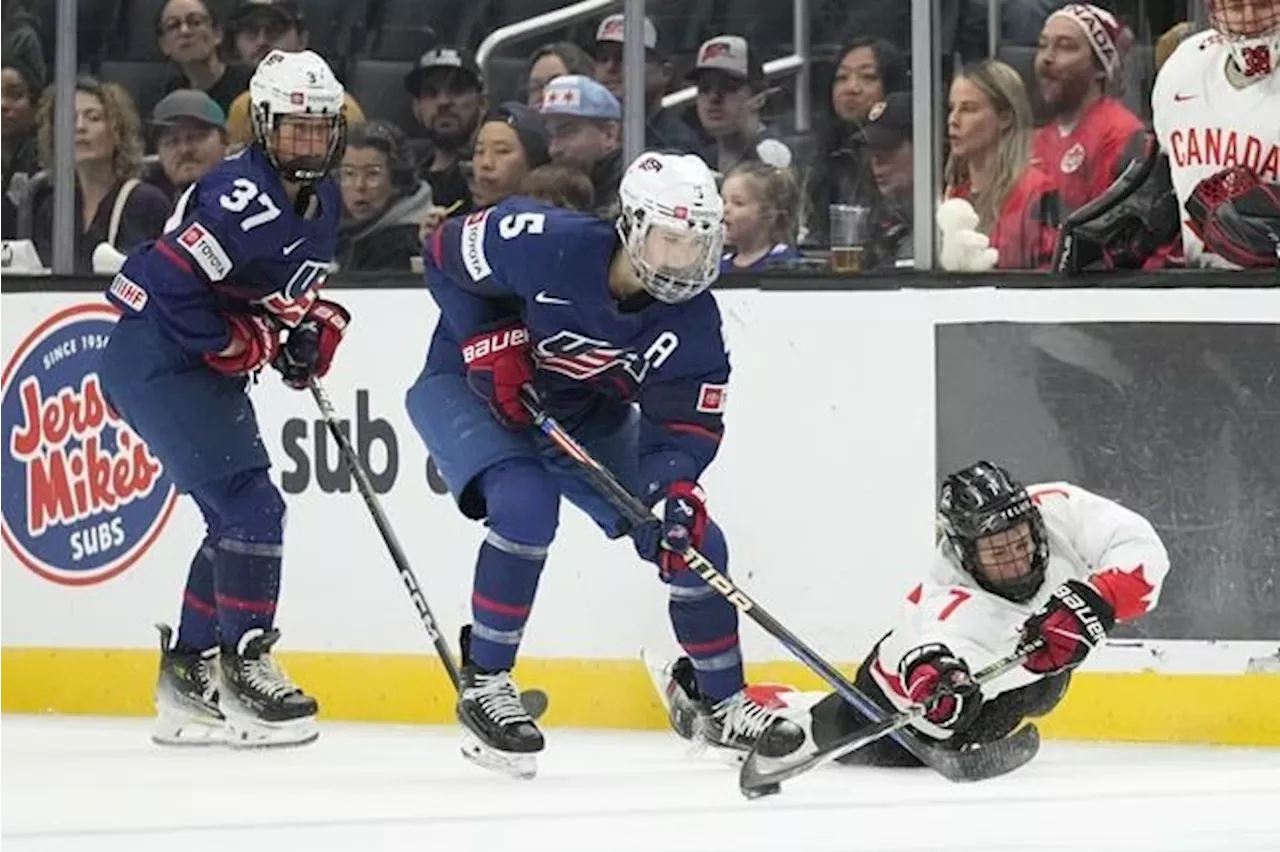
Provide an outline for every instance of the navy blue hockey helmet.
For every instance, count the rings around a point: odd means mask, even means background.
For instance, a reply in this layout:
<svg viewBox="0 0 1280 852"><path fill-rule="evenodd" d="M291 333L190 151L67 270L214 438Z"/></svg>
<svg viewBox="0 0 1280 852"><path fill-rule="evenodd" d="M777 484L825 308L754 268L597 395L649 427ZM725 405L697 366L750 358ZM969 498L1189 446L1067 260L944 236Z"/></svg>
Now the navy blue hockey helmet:
<svg viewBox="0 0 1280 852"><path fill-rule="evenodd" d="M983 589L1011 601L1024 602L1033 597L1043 584L1049 557L1047 536L1040 512L1024 487L1006 469L987 461L980 461L947 476L940 491L938 513L942 529L965 569ZM979 540L991 539L988 559L980 561ZM1015 532L1024 522L1028 525L1029 545ZM1022 571L1022 563L1029 554L1029 567Z"/></svg>

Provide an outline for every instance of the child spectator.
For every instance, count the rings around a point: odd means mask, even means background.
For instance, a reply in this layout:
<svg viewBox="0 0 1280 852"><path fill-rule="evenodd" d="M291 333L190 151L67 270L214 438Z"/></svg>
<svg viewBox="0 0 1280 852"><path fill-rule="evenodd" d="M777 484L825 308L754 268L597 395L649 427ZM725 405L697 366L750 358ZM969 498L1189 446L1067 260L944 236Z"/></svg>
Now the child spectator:
<svg viewBox="0 0 1280 852"><path fill-rule="evenodd" d="M800 196L798 184L790 170L755 161L740 163L727 175L722 188L725 210L726 243L732 247L722 258L721 271L756 270L799 257L799 253L793 245L795 222Z"/></svg>
<svg viewBox="0 0 1280 852"><path fill-rule="evenodd" d="M977 213L977 231L986 235L998 253L997 267L1004 268L1047 268L1054 250L1060 218L1060 202L1052 179L1030 161L1032 114L1026 91L1018 72L1000 61L984 60L965 67L951 85L948 101L948 138L952 149L945 168L946 197L967 200Z"/></svg>
<svg viewBox="0 0 1280 852"><path fill-rule="evenodd" d="M527 174L521 184L520 193L565 209L588 212L596 206L591 180L579 169L566 165L553 163L537 167Z"/></svg>

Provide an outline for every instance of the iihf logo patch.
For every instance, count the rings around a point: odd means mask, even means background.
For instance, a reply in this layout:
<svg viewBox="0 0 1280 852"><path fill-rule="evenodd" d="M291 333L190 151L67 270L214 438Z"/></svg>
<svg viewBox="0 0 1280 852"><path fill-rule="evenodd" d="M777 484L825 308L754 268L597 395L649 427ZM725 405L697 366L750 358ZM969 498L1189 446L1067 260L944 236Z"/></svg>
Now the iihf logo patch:
<svg viewBox="0 0 1280 852"><path fill-rule="evenodd" d="M163 529L176 502L176 492L160 464L137 435L108 406L97 379L97 365L119 313L105 304L83 304L63 310L46 319L24 339L6 364L0 384L4 450L1 460L0 533L8 549L30 570L53 583L75 586L97 584L124 572L148 550Z"/></svg>

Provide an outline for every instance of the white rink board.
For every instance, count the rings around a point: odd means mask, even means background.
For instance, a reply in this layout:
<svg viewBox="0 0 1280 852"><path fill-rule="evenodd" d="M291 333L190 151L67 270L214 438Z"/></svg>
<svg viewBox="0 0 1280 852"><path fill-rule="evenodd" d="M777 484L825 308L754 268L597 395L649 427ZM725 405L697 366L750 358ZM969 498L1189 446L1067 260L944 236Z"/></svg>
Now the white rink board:
<svg viewBox="0 0 1280 852"><path fill-rule="evenodd" d="M721 454L704 480L712 512L728 533L734 576L781 621L833 659L856 659L889 626L932 549L934 491L934 324L967 321L1207 321L1280 322L1280 290L1033 291L976 289L961 291L835 292L725 291L719 294L734 369ZM472 564L484 528L467 521L425 482L425 451L403 410L403 394L419 372L437 312L426 290L334 291L328 294L350 307L354 322L326 384L339 411L354 419L357 390L368 391L371 417L387 419L396 434L400 465L395 487L381 499L433 607L450 636L467 616ZM323 494L313 481L305 493L285 496L289 504L284 582L278 620L291 648L303 651L423 652L421 627L357 492ZM663 586L625 542L609 543L574 508L566 506L522 652L537 657L633 658L640 645L671 645ZM3 646L152 647L154 620L175 620L187 563L203 532L199 513L184 499L153 547L130 569L105 583L79 587L53 585L25 568L3 548ZM252 394L278 475L294 466L281 448L281 429L288 418L302 418L313 441L317 416L310 394L291 392L267 372ZM4 294L3 352L6 363L29 331L58 309L97 300L90 294ZM784 649L750 626L743 630L747 656L755 660L788 659Z"/></svg>

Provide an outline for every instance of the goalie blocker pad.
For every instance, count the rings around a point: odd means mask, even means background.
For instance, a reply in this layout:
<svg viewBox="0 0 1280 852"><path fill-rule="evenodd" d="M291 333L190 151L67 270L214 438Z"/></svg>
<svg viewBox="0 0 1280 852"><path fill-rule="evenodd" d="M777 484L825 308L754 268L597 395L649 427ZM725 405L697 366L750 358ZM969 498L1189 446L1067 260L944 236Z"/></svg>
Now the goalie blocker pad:
<svg viewBox="0 0 1280 852"><path fill-rule="evenodd" d="M1070 276L1092 269L1140 268L1146 259L1179 237L1181 226L1178 200L1174 189L1167 155L1160 151L1154 133L1135 134L1126 167L1105 192L1073 212L1061 227L1052 265L1054 271Z"/></svg>

